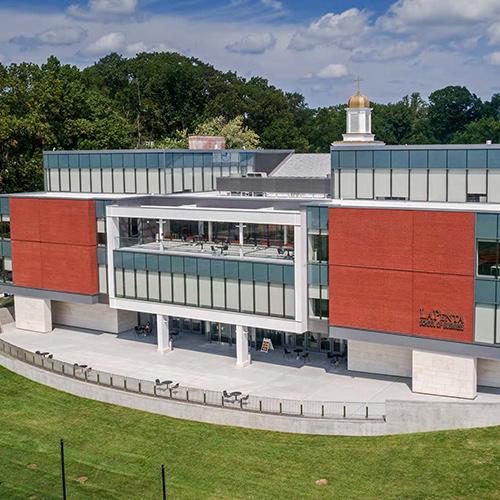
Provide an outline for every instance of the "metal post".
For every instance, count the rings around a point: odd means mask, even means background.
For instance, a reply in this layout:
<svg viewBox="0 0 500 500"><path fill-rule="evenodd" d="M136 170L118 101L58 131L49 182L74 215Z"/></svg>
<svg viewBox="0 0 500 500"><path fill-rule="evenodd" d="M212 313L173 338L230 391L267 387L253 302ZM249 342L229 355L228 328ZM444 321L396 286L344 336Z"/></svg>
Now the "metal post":
<svg viewBox="0 0 500 500"><path fill-rule="evenodd" d="M365 418L368 419L368 415L369 409L368 411L368 406L366 406L365 413Z"/></svg>
<svg viewBox="0 0 500 500"><path fill-rule="evenodd" d="M66 500L67 496L66 491L65 467L64 452L64 442L62 438L60 440L60 445L61 465L61 476L62 484L63 496L63 500Z"/></svg>
<svg viewBox="0 0 500 500"><path fill-rule="evenodd" d="M163 500L166 500L166 490L165 471L165 466L163 463L161 467L162 485L162 496Z"/></svg>
<svg viewBox="0 0 500 500"><path fill-rule="evenodd" d="M346 418L346 407L344 404L343 409L343 418Z"/></svg>
<svg viewBox="0 0 500 500"><path fill-rule="evenodd" d="M324 417L324 405L321 405L321 416Z"/></svg>

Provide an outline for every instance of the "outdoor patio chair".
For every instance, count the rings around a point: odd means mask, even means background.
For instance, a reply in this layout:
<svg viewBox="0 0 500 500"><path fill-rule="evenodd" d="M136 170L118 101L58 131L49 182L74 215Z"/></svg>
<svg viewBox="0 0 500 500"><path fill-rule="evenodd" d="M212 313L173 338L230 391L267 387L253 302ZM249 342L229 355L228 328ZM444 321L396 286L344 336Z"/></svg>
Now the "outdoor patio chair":
<svg viewBox="0 0 500 500"><path fill-rule="evenodd" d="M293 353L290 351L285 347L284 350L284 355L287 356Z"/></svg>
<svg viewBox="0 0 500 500"><path fill-rule="evenodd" d="M309 356L309 353L304 353L306 354L302 354L302 356L301 356L304 362L304 363L308 360Z"/></svg>

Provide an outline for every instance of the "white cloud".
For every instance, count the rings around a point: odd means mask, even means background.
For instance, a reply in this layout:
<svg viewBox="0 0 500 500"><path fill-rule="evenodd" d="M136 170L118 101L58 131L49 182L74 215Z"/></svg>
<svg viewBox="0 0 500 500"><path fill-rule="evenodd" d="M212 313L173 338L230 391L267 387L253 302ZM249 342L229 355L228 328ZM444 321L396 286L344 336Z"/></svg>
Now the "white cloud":
<svg viewBox="0 0 500 500"><path fill-rule="evenodd" d="M378 19L378 25L385 30L400 33L409 33L418 32L424 35L431 30L434 36L439 37L440 31L442 37L449 36L450 32L457 32L457 28L470 28L471 24L486 22L500 15L500 2L496 0L399 0L389 8L388 14ZM435 26L441 26L441 30L434 30Z"/></svg>
<svg viewBox="0 0 500 500"><path fill-rule="evenodd" d="M276 45L276 39L272 33L261 33L257 34L251 34L246 36L241 39L226 46L225 48L230 52L245 54L262 54Z"/></svg>
<svg viewBox="0 0 500 500"><path fill-rule="evenodd" d="M343 77L348 75L348 71L347 67L343 64L333 64L328 65L324 67L316 73L317 78L322 79L334 79Z"/></svg>
<svg viewBox="0 0 500 500"><path fill-rule="evenodd" d="M421 48L420 44L415 41L391 41L383 38L378 40L376 44L370 47L363 47L354 50L351 57L353 61L362 62L379 62L399 59L414 56L418 54Z"/></svg>
<svg viewBox="0 0 500 500"><path fill-rule="evenodd" d="M86 56L99 56L104 55L111 52L120 51L125 47L125 35L120 32L112 32L99 38L80 51L81 55Z"/></svg>
<svg viewBox="0 0 500 500"><path fill-rule="evenodd" d="M496 22L489 26L487 33L488 33L488 37L490 45L496 45L500 44L500 22Z"/></svg>
<svg viewBox="0 0 500 500"><path fill-rule="evenodd" d="M279 11L279 10L283 10L284 6L282 1L278 0L260 0L261 4L262 4L267 7L270 7L271 9Z"/></svg>
<svg viewBox="0 0 500 500"><path fill-rule="evenodd" d="M83 29L77 26L60 26L58 27L53 27L32 36L23 36L23 35L12 37L8 42L21 46L25 49L31 49L40 46L68 46L80 43L87 37L87 32Z"/></svg>
<svg viewBox="0 0 500 500"><path fill-rule="evenodd" d="M81 7L77 4L73 4L68 7L66 11L69 16L79 20L109 22L107 21L115 20L121 17L129 17L133 16L137 13L138 5L138 0L89 0L87 5L85 7Z"/></svg>
<svg viewBox="0 0 500 500"><path fill-rule="evenodd" d="M312 49L319 46L323 46L336 45L345 48L351 48L357 44L359 40L368 30L368 14L356 8L352 8L339 14L330 13L326 14L316 21L312 22L307 28L295 32L289 44L289 48L299 51Z"/></svg>
<svg viewBox="0 0 500 500"><path fill-rule="evenodd" d="M500 65L500 51L496 51L496 52L491 53L486 56L486 59L489 64L497 66Z"/></svg>

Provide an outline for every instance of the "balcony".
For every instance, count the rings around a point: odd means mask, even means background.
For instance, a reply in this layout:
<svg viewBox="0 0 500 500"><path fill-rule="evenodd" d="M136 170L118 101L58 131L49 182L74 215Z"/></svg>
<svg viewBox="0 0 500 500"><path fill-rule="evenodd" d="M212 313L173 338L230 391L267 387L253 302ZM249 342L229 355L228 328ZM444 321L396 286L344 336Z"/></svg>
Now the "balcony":
<svg viewBox="0 0 500 500"><path fill-rule="evenodd" d="M225 241L211 241L205 240L200 237L176 239L168 239L158 240L152 237L133 238L129 237L119 237L117 241L116 249L125 250L169 254L167 255L187 254L200 257L212 257L220 259L225 257L231 259L274 260L294 262L294 248L292 244L282 246L246 244L241 245L237 242Z"/></svg>

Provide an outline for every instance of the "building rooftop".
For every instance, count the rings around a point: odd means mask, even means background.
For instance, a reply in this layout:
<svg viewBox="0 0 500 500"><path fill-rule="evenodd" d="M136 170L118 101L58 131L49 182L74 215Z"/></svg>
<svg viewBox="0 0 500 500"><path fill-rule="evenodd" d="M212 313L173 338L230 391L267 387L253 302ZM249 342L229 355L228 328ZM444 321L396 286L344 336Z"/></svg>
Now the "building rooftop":
<svg viewBox="0 0 500 500"><path fill-rule="evenodd" d="M297 154L292 154L286 159L274 170L270 174L271 177L297 177L320 178L324 178L331 175L331 155L328 153L306 153L304 154L301 153Z"/></svg>

